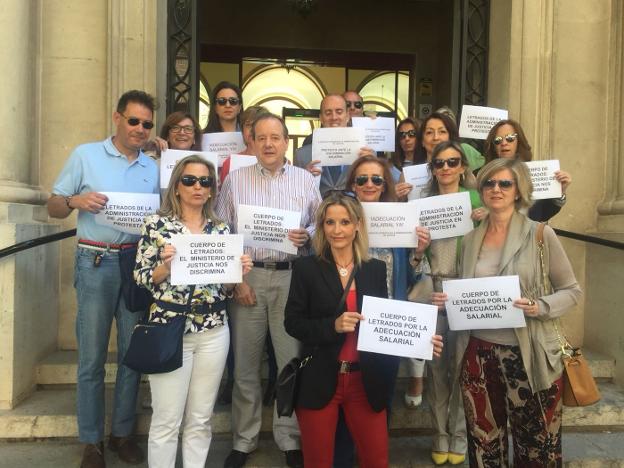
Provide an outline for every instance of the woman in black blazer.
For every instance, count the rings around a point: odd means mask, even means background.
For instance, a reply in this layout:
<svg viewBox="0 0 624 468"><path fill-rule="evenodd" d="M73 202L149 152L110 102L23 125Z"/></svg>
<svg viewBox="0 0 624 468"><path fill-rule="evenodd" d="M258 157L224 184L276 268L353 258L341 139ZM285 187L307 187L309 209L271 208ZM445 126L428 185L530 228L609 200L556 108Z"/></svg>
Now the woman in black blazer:
<svg viewBox="0 0 624 468"><path fill-rule="evenodd" d="M305 468L332 467L334 438L339 406L343 409L347 424L355 442L361 467L388 467L388 445L386 410L388 392L393 383L391 374L396 357L373 353L357 351L357 325L364 317L360 314L363 295L387 298L386 265L381 261L368 258L368 241L361 205L352 195L333 191L323 202L317 212L316 230L313 242L317 256L301 258L294 262L290 291L285 314L285 328L288 333L303 343L302 357L311 356L301 373L296 412L301 431ZM354 276L343 307L337 309L352 272ZM434 345L434 354L438 355L442 346L437 336Z"/></svg>

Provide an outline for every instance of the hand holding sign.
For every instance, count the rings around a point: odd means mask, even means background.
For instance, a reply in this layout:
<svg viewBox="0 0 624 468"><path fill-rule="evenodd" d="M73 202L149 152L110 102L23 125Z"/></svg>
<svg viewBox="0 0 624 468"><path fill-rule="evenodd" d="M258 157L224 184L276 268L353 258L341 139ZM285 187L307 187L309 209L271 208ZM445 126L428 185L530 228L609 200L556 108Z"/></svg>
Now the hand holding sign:
<svg viewBox="0 0 624 468"><path fill-rule="evenodd" d="M71 203L73 207L81 211L86 211L95 214L99 213L105 206L108 201L108 197L102 193L94 192L89 192L76 195L71 196Z"/></svg>

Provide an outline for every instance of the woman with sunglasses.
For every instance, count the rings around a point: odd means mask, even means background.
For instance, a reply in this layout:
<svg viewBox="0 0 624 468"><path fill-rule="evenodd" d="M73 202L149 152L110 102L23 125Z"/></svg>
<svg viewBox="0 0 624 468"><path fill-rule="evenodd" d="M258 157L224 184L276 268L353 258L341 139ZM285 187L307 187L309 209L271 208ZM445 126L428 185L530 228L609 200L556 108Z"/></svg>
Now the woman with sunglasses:
<svg viewBox="0 0 624 468"><path fill-rule="evenodd" d="M232 132L241 131L239 115L243 108L242 94L238 86L230 82L222 81L215 86L211 95L211 104L208 119L208 123L203 133Z"/></svg>
<svg viewBox="0 0 624 468"><path fill-rule="evenodd" d="M458 380L454 367L456 350L456 333L449 330L446 314L439 313L436 332L444 336L445 346L441 359L429 362L428 393L434 431L431 460L437 465L448 463L455 465L463 464L465 460L466 444L466 428ZM429 197L468 191L470 196L474 220L476 216L475 212L481 205L478 194L475 190L467 188L465 184L466 176L471 173L468 162L459 143L455 141L446 141L439 144L433 149L429 165L432 176L428 192ZM461 275L458 269L458 257L461 250L462 236L450 238L433 240L426 252L426 259L430 269L434 292L442 292L442 281L457 278Z"/></svg>
<svg viewBox="0 0 624 468"><path fill-rule="evenodd" d="M355 442L361 468L386 468L388 464L388 439L386 414L394 357L375 353L357 352L357 331L359 321L364 318L360 313L364 295L384 298L388 296L386 273L386 265L381 261L369 257L367 235L362 206L352 195L339 192L329 192L317 211L316 227L313 244L316 255L297 259L294 263L290 291L285 313L285 327L288 333L303 343L302 356L311 356L299 375L299 388L295 409L301 432L303 454L306 467L317 468L333 467L334 433L340 407L344 411L346 423ZM435 355L439 355L442 345L437 336L433 341ZM344 307L340 300L346 291Z"/></svg>
<svg viewBox="0 0 624 468"><path fill-rule="evenodd" d="M480 329L457 332L458 369L468 428L470 432L468 450L470 466L489 467L509 466L508 453L508 423L513 437L513 466L532 467L561 466L562 364L556 320L577 304L582 294L566 254L552 229L527 218L521 211L531 203L532 184L527 166L517 159L501 158L489 163L480 170L477 180L480 196L490 213L487 219L477 228L466 235L463 243L461 277L466 278L519 275L521 297L514 300L513 305L523 311L527 325L523 328L486 330ZM443 311L447 294L435 293L432 302ZM537 245L540 240L543 244L543 258Z"/></svg>
<svg viewBox="0 0 624 468"><path fill-rule="evenodd" d="M510 119L505 120L501 120L492 127L485 142L486 162L489 162L498 158L519 159L525 162L531 161L533 157L531 148L524 132L522 128L518 122ZM562 197L555 199L545 199L537 200L528 209L528 217L533 220L542 222L546 222L558 213L566 201L566 191L572 180L570 174L564 171L557 171L555 174L555 179L561 183Z"/></svg>
<svg viewBox="0 0 624 468"><path fill-rule="evenodd" d="M136 281L152 292L153 300L149 313L149 322L165 323L184 313L189 303L193 310L187 314L185 333L183 340L183 366L171 372L149 375L153 411L148 440L148 461L151 468L173 468L175 464L179 432L183 419L182 455L185 466L204 466L211 441L210 421L225 363L229 340L226 312L226 298L231 296L234 284L171 285L171 263L176 251L171 242L172 237L179 234L229 234L229 226L215 218L212 205L216 194L215 171L213 165L195 154L183 159L176 164L159 213L146 218L139 243L134 274ZM241 258L243 275L252 269L252 259L244 254Z"/></svg>

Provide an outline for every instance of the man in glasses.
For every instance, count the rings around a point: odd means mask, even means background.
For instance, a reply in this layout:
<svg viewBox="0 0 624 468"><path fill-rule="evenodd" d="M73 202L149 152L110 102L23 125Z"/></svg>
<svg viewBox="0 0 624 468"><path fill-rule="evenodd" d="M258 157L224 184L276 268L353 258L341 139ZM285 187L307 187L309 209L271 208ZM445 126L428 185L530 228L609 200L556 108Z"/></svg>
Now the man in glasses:
<svg viewBox="0 0 624 468"><path fill-rule="evenodd" d="M314 227L314 215L320 203L320 195L313 177L306 171L287 163L286 154L289 142L288 131L283 119L273 114L266 113L257 116L252 125L251 133L258 161L256 165L245 167L230 173L223 183L216 207L216 215L227 222L235 232L238 224L238 208L241 204L300 212L300 228L289 230L287 239L298 248L296 254L265 248L245 247L245 251L254 260L254 268L234 290L234 300L228 311L233 322L232 335L235 363L232 415L233 449L225 461L224 468L240 468L245 464L249 454L257 448L262 419L262 392L260 376L264 346L268 329L272 339L278 368L282 369L288 361L299 354L299 343L285 332L284 313L290 285L292 262L299 256L309 254L309 246ZM298 424L295 417L278 417L274 409L273 420L273 436L278 447L285 453L286 463L290 468L303 468Z"/></svg>
<svg viewBox="0 0 624 468"><path fill-rule="evenodd" d="M73 151L55 183L47 205L50 216L56 218L67 218L74 210L78 210L75 280L78 306L76 324L78 348L77 415L80 442L86 443L81 468L105 468L103 441L105 412L104 403L104 370L113 318L116 318L118 364L112 413L112 424L108 447L117 453L121 460L131 464L142 463L145 454L132 438L135 422L136 399L140 375L121 364L129 343L132 331L141 314L129 312L121 295L119 255L124 249L135 246L139 236L126 233L96 223L94 216L104 208L108 200L102 192L159 193L158 168L154 161L141 151L153 127L154 98L143 91L133 90L123 94L112 117L116 130L114 135L102 141L80 145Z"/></svg>
<svg viewBox="0 0 624 468"><path fill-rule="evenodd" d="M315 176L320 176L320 191L322 195L329 190L341 190L345 188L346 178L349 166L334 166L321 168L319 165L320 160L312 160L312 145L310 140L310 144L305 144L300 148L296 150L293 161L294 165L306 169ZM320 120L322 128L338 127L347 127L350 120L350 115L347 109L346 101L344 97L338 94L331 94L324 97L320 106ZM358 156L375 155L374 151L370 148L364 147L360 149Z"/></svg>
<svg viewBox="0 0 624 468"><path fill-rule="evenodd" d="M355 117L364 117L364 112L363 99L356 91L348 90L343 95L344 99L345 99L350 118Z"/></svg>

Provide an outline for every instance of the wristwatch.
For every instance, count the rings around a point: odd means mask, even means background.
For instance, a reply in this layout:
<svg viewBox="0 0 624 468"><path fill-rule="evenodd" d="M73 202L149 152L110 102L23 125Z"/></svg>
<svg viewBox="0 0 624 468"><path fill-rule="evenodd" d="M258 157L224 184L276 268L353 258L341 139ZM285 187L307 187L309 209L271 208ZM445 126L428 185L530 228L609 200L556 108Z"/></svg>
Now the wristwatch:
<svg viewBox="0 0 624 468"><path fill-rule="evenodd" d="M70 206L70 202L72 198L75 195L72 195L64 197L64 199L68 208L71 210L75 209L74 208Z"/></svg>

